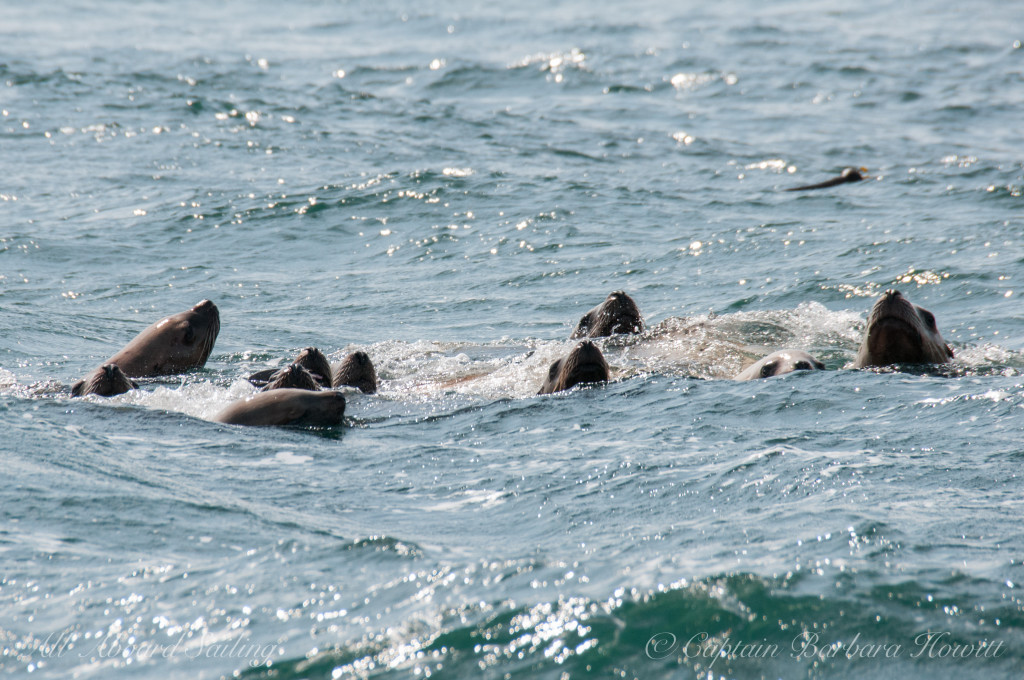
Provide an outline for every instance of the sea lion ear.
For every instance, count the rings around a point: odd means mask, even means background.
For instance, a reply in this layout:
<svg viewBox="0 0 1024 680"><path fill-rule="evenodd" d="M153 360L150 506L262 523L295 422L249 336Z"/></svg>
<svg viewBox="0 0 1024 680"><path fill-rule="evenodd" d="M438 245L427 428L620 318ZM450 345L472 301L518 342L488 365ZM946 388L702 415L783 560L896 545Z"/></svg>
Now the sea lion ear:
<svg viewBox="0 0 1024 680"><path fill-rule="evenodd" d="M952 348L952 347L947 344L945 347L949 358L954 358L954 352Z"/></svg>

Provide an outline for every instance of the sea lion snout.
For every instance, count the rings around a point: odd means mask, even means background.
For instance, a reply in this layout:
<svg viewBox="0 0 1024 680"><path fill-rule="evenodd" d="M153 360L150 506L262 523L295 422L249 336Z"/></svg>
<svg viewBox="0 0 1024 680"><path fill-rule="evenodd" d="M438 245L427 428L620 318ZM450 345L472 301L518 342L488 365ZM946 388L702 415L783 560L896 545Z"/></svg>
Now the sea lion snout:
<svg viewBox="0 0 1024 680"><path fill-rule="evenodd" d="M935 316L932 312L913 303L895 289L888 289L880 296L869 312L863 340L854 364L855 368L904 364L947 363L953 356L952 349L946 344L937 327Z"/></svg>

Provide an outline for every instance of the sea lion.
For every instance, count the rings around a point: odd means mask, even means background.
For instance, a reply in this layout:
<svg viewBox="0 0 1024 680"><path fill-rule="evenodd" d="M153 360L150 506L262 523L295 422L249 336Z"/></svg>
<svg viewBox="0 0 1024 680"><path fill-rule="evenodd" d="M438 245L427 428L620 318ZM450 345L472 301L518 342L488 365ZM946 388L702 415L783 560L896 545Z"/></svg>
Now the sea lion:
<svg viewBox="0 0 1024 680"><path fill-rule="evenodd" d="M768 355L744 370L733 379L738 380L749 380L776 376L800 370L825 370L825 365L806 352L799 350L788 349L774 352Z"/></svg>
<svg viewBox="0 0 1024 680"><path fill-rule="evenodd" d="M845 168L839 176L819 183L808 185L788 188L784 191L801 191L821 189L848 183L860 181L867 178L867 169L862 167L860 168Z"/></svg>
<svg viewBox="0 0 1024 680"><path fill-rule="evenodd" d="M537 394L548 394L565 390L581 383L591 383L606 382L609 378L609 367L601 352L600 348L589 340L585 340L577 345L568 355L552 363L549 368L548 375Z"/></svg>
<svg viewBox="0 0 1024 680"><path fill-rule="evenodd" d="M341 362L333 367L332 376L332 386L336 388L344 386L356 387L366 394L374 394L377 390L377 376L373 365L368 355L360 350L350 354Z"/></svg>
<svg viewBox="0 0 1024 680"><path fill-rule="evenodd" d="M931 312L912 303L896 290L887 290L874 304L868 316L865 334L854 363L855 368L904 364L947 363L954 356L953 351L946 343L937 329L935 318Z"/></svg>
<svg viewBox="0 0 1024 680"><path fill-rule="evenodd" d="M345 399L342 394L329 390L315 392L300 389L284 388L259 393L251 397L234 402L214 417L214 421L227 424L258 426L286 426L291 425L314 426L334 426L342 423L345 407Z"/></svg>
<svg viewBox="0 0 1024 680"><path fill-rule="evenodd" d="M644 321L637 304L629 295L622 291L613 291L603 302L586 313L581 319L570 337L574 339L588 337L605 337L615 334L638 334L644 330Z"/></svg>
<svg viewBox="0 0 1024 680"><path fill-rule="evenodd" d="M262 391L291 388L313 391L319 391L321 386L314 375L299 363L294 363L272 375L270 379L262 389Z"/></svg>
<svg viewBox="0 0 1024 680"><path fill-rule="evenodd" d="M314 347L307 347L298 354L292 363L297 364L306 369L313 377L321 387L327 388L331 387L331 365L325 355L318 349ZM261 371L249 376L248 381L259 387L264 387L280 369L271 368Z"/></svg>
<svg viewBox="0 0 1024 680"><path fill-rule="evenodd" d="M122 394L132 389L138 389L138 384L128 378L116 364L107 363L98 368L83 379L75 383L71 389L71 397L78 397L93 394L100 396L113 396Z"/></svg>
<svg viewBox="0 0 1024 680"><path fill-rule="evenodd" d="M115 364L129 377L144 377L177 373L204 366L212 349L220 328L219 312L215 304L209 300L203 300L187 311L164 318L145 329L116 354L104 363Z"/></svg>

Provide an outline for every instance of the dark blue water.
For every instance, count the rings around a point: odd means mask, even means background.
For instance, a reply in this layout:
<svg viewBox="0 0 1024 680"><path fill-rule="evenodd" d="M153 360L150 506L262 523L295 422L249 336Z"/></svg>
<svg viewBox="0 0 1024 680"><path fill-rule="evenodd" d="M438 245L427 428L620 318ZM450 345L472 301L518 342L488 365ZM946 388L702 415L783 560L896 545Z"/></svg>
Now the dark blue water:
<svg viewBox="0 0 1024 680"><path fill-rule="evenodd" d="M0 6L0 457L0 669L6 677L165 678L1014 678L1024 666L1022 487L1024 209L1024 7L1004 2L910 4L817 2L419 4L350 2L61 2ZM345 426L327 429L242 429L209 421L229 403L254 391L244 376L284 362L310 344L337 360L357 348L369 353L382 380L379 395L349 392ZM122 397L71 400L67 388L154 321L209 297L220 307L221 332L204 370L150 380ZM869 307L889 287L933 312L956 357L948 367L897 372L850 370ZM650 328L643 336L599 341L613 370L611 383L538 398L535 393L581 315L617 288L635 297ZM751 361L783 346L809 350L831 370L751 382L729 380ZM869 180L804 194L781 190L830 178L848 166L868 168Z"/></svg>

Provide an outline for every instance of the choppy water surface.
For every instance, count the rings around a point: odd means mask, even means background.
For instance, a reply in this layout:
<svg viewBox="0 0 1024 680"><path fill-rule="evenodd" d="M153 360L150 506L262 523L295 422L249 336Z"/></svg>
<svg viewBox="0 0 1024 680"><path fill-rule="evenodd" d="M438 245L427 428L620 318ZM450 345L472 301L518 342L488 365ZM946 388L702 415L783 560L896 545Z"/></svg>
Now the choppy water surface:
<svg viewBox="0 0 1024 680"><path fill-rule="evenodd" d="M1012 3L755 3L342 3L13 3L0 11L0 418L3 422L0 546L0 670L9 677L254 678L439 677L456 678L909 678L1016 677L1024 663L1024 532L1020 531L1024 346L1022 219L1024 176L1024 9ZM209 422L224 406L254 391L243 378L312 344L336 361L355 348L370 353L382 382L377 396L348 392L346 425L335 429L242 429ZM141 389L112 399L69 399L67 388L155 320L206 298L220 306L221 334L204 370L141 382ZM902 372L849 370L873 299L891 287L932 311L957 357L948 368ZM575 344L567 338L579 317L616 288L630 292L647 317L643 336L599 340L613 371L610 384L536 397L548 365ZM831 370L751 382L729 381L744 365L780 346L810 350ZM868 167L870 180L805 194L781 190L826 179L848 166Z"/></svg>

